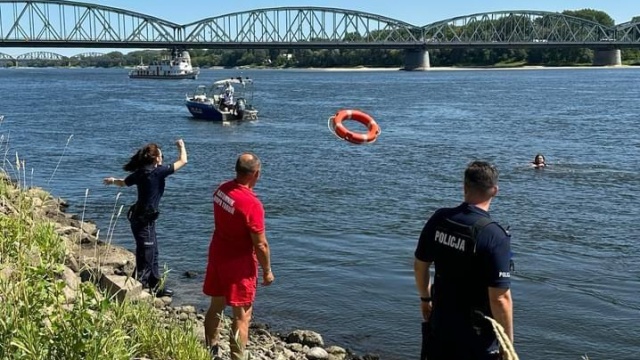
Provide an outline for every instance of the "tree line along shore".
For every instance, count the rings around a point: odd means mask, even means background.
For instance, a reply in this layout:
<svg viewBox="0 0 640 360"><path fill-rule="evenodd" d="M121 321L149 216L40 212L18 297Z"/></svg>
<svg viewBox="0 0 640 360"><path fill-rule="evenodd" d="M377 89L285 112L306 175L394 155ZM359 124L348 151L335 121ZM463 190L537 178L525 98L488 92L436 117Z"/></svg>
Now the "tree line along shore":
<svg viewBox="0 0 640 360"><path fill-rule="evenodd" d="M361 67L376 68L402 68L404 64L404 52L400 50L339 50L335 49L315 50L197 50L189 50L193 66L204 68L235 68L239 67L258 68L353 68ZM429 51L431 67L479 67L512 68L532 66L558 67L575 66L592 66L595 51L588 49L551 49L446 49ZM133 67L141 63L149 64L169 56L171 52L164 50L141 50L125 54L116 51L97 57L72 58L66 61L52 60L27 60L18 62L20 67L93 67L104 68ZM622 49L621 53L622 65L640 66L640 49ZM14 67L16 64L5 60L4 67Z"/></svg>

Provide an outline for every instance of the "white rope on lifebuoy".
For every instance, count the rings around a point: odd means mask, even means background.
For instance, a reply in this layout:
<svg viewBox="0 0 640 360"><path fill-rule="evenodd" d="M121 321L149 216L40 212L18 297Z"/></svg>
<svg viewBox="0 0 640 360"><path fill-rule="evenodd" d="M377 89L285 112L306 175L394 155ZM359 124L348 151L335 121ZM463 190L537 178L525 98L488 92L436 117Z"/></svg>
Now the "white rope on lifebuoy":
<svg viewBox="0 0 640 360"><path fill-rule="evenodd" d="M335 117L335 115L328 118L328 122L327 124L328 128L338 139L342 140L342 138L341 138L335 133L335 129L332 125Z"/></svg>

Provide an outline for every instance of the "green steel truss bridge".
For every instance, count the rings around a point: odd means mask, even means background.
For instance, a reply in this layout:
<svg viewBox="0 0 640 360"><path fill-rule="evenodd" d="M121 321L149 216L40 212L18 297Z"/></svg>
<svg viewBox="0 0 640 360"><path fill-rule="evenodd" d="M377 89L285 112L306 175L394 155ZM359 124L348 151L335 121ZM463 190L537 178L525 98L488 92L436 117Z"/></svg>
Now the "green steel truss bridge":
<svg viewBox="0 0 640 360"><path fill-rule="evenodd" d="M618 51L622 48L640 48L640 23L625 23L610 27L586 20L557 13L537 11L502 11L468 15L444 20L425 25L417 25L375 14L335 8L309 7L288 7L257 9L217 16L182 25L141 13L106 6L61 0L33 1L0 0L0 47L107 48L182 48L231 49L403 49L407 51L408 61L420 63L429 49L458 48L589 48L600 51Z"/></svg>

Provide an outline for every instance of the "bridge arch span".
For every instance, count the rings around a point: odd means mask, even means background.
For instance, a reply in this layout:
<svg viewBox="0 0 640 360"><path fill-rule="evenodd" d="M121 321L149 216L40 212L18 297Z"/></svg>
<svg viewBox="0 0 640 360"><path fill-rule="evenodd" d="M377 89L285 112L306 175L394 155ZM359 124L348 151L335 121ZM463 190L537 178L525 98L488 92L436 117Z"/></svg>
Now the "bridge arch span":
<svg viewBox="0 0 640 360"><path fill-rule="evenodd" d="M91 58L100 57L105 55L104 53L96 52L86 52L78 54L69 57L74 59Z"/></svg>
<svg viewBox="0 0 640 360"><path fill-rule="evenodd" d="M27 53L19 55L14 59L18 60L65 60L68 58L63 55L51 52L39 51L36 51Z"/></svg>
<svg viewBox="0 0 640 360"><path fill-rule="evenodd" d="M635 43L640 43L640 22L626 22L628 23L623 23L615 26L616 38L619 41L623 41Z"/></svg>
<svg viewBox="0 0 640 360"><path fill-rule="evenodd" d="M207 42L212 43L229 42L252 43L274 43L313 42L332 43L350 41L357 41L361 43L392 42L410 42L419 41L420 35L420 27L398 20L379 15L357 11L334 8L314 7L274 7L233 13L204 19L199 21L184 25L185 42Z"/></svg>
<svg viewBox="0 0 640 360"><path fill-rule="evenodd" d="M15 60L14 57L8 54L2 53L0 51L0 60L9 60L11 61Z"/></svg>
<svg viewBox="0 0 640 360"><path fill-rule="evenodd" d="M422 28L427 42L482 42L486 43L501 42L540 42L547 43L570 42L586 42L603 41L614 36L611 28L592 21L555 12L519 10L517 11L500 11L474 14L447 19L423 26Z"/></svg>
<svg viewBox="0 0 640 360"><path fill-rule="evenodd" d="M139 13L107 6L62 0L30 1L0 0L0 6L9 2L13 6L6 6L1 8L3 15L13 20L12 26L2 34L3 41L10 40L23 42L36 41L43 42L50 41L57 46L64 47L64 42L71 41L102 42L173 41L180 37L181 26L177 24L155 17ZM56 18L57 22L49 21Z"/></svg>

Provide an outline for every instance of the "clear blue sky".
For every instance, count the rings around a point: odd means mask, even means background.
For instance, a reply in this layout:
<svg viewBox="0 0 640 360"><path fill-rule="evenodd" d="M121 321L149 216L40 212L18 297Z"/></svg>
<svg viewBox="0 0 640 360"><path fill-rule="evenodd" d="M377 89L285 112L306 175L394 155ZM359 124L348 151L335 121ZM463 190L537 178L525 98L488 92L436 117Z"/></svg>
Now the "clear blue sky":
<svg viewBox="0 0 640 360"><path fill-rule="evenodd" d="M83 2L104 5L147 14L180 24L190 23L202 19L230 13L262 8L292 6L306 6L329 7L361 11L386 16L420 26L450 18L478 13L506 10L537 10L557 12L589 8L606 12L618 23L628 22L633 16L640 16L640 0L540 0L526 4L520 4L516 1L498 0L485 1L473 0L441 1L417 0L353 0L349 1L329 0L320 1L302 0L238 0L234 1L190 0L87 0ZM66 55L72 55L87 51L109 52L114 50L106 49L38 49ZM0 48L0 52L15 55L33 51L27 48Z"/></svg>
<svg viewBox="0 0 640 360"><path fill-rule="evenodd" d="M162 18L180 24L192 22L205 18L235 12L262 8L292 6L307 6L330 7L362 11L390 17L416 25L424 25L449 18L477 13L505 10L540 10L556 12L589 8L606 12L618 23L627 22L634 16L640 15L640 0L584 0L580 1L562 0L545 0L531 1L521 5L519 1L495 0L488 1L470 0L444 1L412 0L353 0L349 1L329 0L320 1L280 0L247 0L225 1L197 0L176 1L160 0L103 0L87 2L111 6L144 13Z"/></svg>

